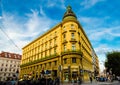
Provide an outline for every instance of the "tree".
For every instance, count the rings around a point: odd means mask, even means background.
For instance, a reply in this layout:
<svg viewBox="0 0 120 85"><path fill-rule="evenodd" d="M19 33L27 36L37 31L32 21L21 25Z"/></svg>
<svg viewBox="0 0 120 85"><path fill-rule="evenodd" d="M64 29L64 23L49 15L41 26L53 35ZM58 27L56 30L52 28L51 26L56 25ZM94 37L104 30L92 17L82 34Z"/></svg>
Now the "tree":
<svg viewBox="0 0 120 85"><path fill-rule="evenodd" d="M110 72L111 69L113 75L114 74L120 76L120 52L114 51L112 52L108 52L106 55L106 59L107 57L105 64L106 69L107 67L107 72Z"/></svg>

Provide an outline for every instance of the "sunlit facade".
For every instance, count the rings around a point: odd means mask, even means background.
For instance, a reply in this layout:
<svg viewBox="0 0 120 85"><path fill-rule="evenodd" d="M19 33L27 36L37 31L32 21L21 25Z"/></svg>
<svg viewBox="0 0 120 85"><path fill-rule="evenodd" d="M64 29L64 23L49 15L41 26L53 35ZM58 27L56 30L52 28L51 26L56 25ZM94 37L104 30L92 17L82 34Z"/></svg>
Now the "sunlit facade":
<svg viewBox="0 0 120 85"><path fill-rule="evenodd" d="M61 22L42 35L24 47L23 48L22 60L21 65L21 69L20 78L23 78L24 75L31 75L35 78L41 75L42 70L47 70L51 71L51 77L53 78L58 76L60 77L62 81L67 81L76 80L78 76L81 76L83 81L88 81L89 79L89 74L94 72L93 62L92 53L92 46L85 33L79 22L78 23L76 15L73 12L70 6L68 6L66 11ZM97 56L95 56L96 58L97 60ZM97 67L99 67L98 65ZM97 62L98 64L98 61Z"/></svg>

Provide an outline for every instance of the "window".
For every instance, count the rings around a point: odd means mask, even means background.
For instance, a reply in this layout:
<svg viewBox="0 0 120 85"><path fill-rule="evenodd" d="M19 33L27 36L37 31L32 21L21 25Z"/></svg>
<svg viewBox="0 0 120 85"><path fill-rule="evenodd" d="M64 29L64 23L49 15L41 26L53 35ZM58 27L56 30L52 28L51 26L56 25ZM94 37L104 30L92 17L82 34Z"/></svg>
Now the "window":
<svg viewBox="0 0 120 85"><path fill-rule="evenodd" d="M7 75L10 76L10 73Z"/></svg>
<svg viewBox="0 0 120 85"><path fill-rule="evenodd" d="M71 29L74 29L74 25L72 23L71 25Z"/></svg>
<svg viewBox="0 0 120 85"><path fill-rule="evenodd" d="M50 48L49 53L51 56L51 50Z"/></svg>
<svg viewBox="0 0 120 85"><path fill-rule="evenodd" d="M47 42L45 45L45 49L47 49Z"/></svg>
<svg viewBox="0 0 120 85"><path fill-rule="evenodd" d="M66 34L64 34L63 37L64 40L66 40Z"/></svg>
<svg viewBox="0 0 120 85"><path fill-rule="evenodd" d="M67 59L64 59L64 64L68 63L67 62Z"/></svg>
<svg viewBox="0 0 120 85"><path fill-rule="evenodd" d="M55 35L56 37L57 33L55 30Z"/></svg>
<svg viewBox="0 0 120 85"><path fill-rule="evenodd" d="M16 65L13 66L16 67Z"/></svg>
<svg viewBox="0 0 120 85"><path fill-rule="evenodd" d="M41 53L41 57L43 57L43 53Z"/></svg>
<svg viewBox="0 0 120 85"><path fill-rule="evenodd" d="M50 45L51 47L52 43L50 40Z"/></svg>
<svg viewBox="0 0 120 85"><path fill-rule="evenodd" d="M46 67L46 62L45 64L45 69Z"/></svg>
<svg viewBox="0 0 120 85"><path fill-rule="evenodd" d="M56 45L56 39L54 39L54 45Z"/></svg>
<svg viewBox="0 0 120 85"><path fill-rule="evenodd" d="M72 50L73 50L77 49L75 48L75 44L72 44Z"/></svg>
<svg viewBox="0 0 120 85"><path fill-rule="evenodd" d="M13 69L13 72L15 72L15 69Z"/></svg>
<svg viewBox="0 0 120 85"><path fill-rule="evenodd" d="M5 71L7 71L7 68L5 68Z"/></svg>
<svg viewBox="0 0 120 85"><path fill-rule="evenodd" d="M47 51L45 51L45 56L47 56Z"/></svg>
<svg viewBox="0 0 120 85"><path fill-rule="evenodd" d="M1 68L1 71L3 71L3 68Z"/></svg>
<svg viewBox="0 0 120 85"><path fill-rule="evenodd" d="M66 29L65 25L63 28L64 32Z"/></svg>
<svg viewBox="0 0 120 85"><path fill-rule="evenodd" d="M17 58L15 54L14 56L16 58Z"/></svg>
<svg viewBox="0 0 120 85"><path fill-rule="evenodd" d="M54 52L56 55L56 48L54 48Z"/></svg>
<svg viewBox="0 0 120 85"><path fill-rule="evenodd" d="M9 57L11 57L11 54L9 54Z"/></svg>
<svg viewBox="0 0 120 85"><path fill-rule="evenodd" d="M71 33L71 38L74 39L74 33Z"/></svg>
<svg viewBox="0 0 120 85"><path fill-rule="evenodd" d="M51 62L49 62L49 66L51 66Z"/></svg>
<svg viewBox="0 0 120 85"><path fill-rule="evenodd" d="M4 76L6 76L6 73L4 73Z"/></svg>
<svg viewBox="0 0 120 85"><path fill-rule="evenodd" d="M66 51L66 45L64 45L64 51Z"/></svg>
<svg viewBox="0 0 120 85"><path fill-rule="evenodd" d="M4 66L4 64L1 65Z"/></svg>
<svg viewBox="0 0 120 85"><path fill-rule="evenodd" d="M57 61L54 61L54 65L57 65Z"/></svg>
<svg viewBox="0 0 120 85"><path fill-rule="evenodd" d="M76 63L76 58L72 58L72 63Z"/></svg>
<svg viewBox="0 0 120 85"><path fill-rule="evenodd" d="M8 70L11 71L11 68Z"/></svg>
<svg viewBox="0 0 120 85"><path fill-rule="evenodd" d="M50 39L52 39L52 33L50 36Z"/></svg>

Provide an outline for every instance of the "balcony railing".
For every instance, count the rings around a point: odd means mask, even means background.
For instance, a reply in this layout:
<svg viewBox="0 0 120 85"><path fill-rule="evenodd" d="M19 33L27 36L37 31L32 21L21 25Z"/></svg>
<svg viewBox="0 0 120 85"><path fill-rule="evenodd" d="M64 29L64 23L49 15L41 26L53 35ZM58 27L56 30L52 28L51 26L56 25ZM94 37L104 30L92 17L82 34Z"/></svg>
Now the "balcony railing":
<svg viewBox="0 0 120 85"><path fill-rule="evenodd" d="M21 67L30 66L28 65L36 64L43 61L54 58L55 57L59 56L57 53L49 56L47 56L43 58L32 61L21 65L19 66Z"/></svg>
<svg viewBox="0 0 120 85"><path fill-rule="evenodd" d="M68 42L68 41L64 39L63 42L63 44Z"/></svg>
<svg viewBox="0 0 120 85"><path fill-rule="evenodd" d="M82 52L79 50L68 50L63 52L62 51L61 55L65 55L72 54L77 54L82 55Z"/></svg>
<svg viewBox="0 0 120 85"><path fill-rule="evenodd" d="M78 41L74 38L71 38L70 42L76 42Z"/></svg>

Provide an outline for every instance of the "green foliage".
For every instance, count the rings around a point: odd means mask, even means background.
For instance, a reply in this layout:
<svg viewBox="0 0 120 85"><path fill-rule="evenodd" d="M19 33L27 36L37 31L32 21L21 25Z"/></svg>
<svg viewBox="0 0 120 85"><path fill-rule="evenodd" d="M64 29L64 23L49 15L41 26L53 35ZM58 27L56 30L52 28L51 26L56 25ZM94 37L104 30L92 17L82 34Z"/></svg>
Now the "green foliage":
<svg viewBox="0 0 120 85"><path fill-rule="evenodd" d="M106 55L107 61L106 59L105 66L106 67L108 72L111 70L109 69L112 69L112 73L116 75L120 75L120 52L114 51L112 52L108 52Z"/></svg>

